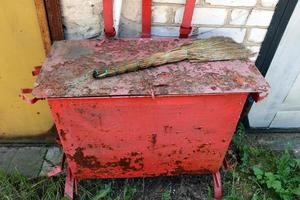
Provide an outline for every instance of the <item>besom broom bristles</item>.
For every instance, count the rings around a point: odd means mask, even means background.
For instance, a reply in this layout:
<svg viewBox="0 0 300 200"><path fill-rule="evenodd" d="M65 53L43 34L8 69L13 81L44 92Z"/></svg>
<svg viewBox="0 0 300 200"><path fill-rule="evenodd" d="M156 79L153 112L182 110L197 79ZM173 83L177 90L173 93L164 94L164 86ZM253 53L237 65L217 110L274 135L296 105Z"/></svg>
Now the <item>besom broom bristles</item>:
<svg viewBox="0 0 300 200"><path fill-rule="evenodd" d="M195 40L191 41L176 48L165 52L161 52L155 53L151 55L140 58L127 61L109 67L101 72L97 68L93 72L93 77L97 79L113 76L121 74L135 71L158 66L169 63L180 62L178 61L188 60L192 62L197 62L218 61L222 60L243 59L247 59L251 55L250 51L240 44L234 42L231 38L221 37L214 37L207 39Z"/></svg>

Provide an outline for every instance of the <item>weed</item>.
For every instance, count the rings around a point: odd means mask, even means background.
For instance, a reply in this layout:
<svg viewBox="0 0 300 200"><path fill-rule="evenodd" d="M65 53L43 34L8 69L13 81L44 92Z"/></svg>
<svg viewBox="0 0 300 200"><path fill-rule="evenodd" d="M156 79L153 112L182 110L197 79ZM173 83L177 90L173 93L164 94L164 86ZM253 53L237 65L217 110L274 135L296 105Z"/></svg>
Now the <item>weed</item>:
<svg viewBox="0 0 300 200"><path fill-rule="evenodd" d="M171 200L171 193L169 189L168 191L164 191L161 196L161 200Z"/></svg>
<svg viewBox="0 0 300 200"><path fill-rule="evenodd" d="M258 166L253 166L253 171L259 183L263 186L265 186L282 199L286 200L295 199L297 195L300 196L300 170L299 160L292 157L289 150L285 150L279 159L275 159L275 167L271 170L267 170L263 169Z"/></svg>
<svg viewBox="0 0 300 200"><path fill-rule="evenodd" d="M111 184L106 184L104 188L99 190L96 195L91 199L94 200L99 200L104 198L108 198L108 196L111 192L112 191Z"/></svg>
<svg viewBox="0 0 300 200"><path fill-rule="evenodd" d="M208 198L206 199L211 200L213 199L213 192L211 187L209 185L207 189L208 193Z"/></svg>
<svg viewBox="0 0 300 200"><path fill-rule="evenodd" d="M127 200L131 200L133 199L136 192L137 191L136 188L129 186L126 185L124 191L124 198L122 199Z"/></svg>
<svg viewBox="0 0 300 200"><path fill-rule="evenodd" d="M0 200L22 200L26 199L45 200L60 200L62 196L61 197L62 192L63 178L59 176L60 177L48 178L37 178L29 179L22 175L16 171L8 174L0 170Z"/></svg>
<svg viewBox="0 0 300 200"><path fill-rule="evenodd" d="M225 185L227 193L224 199L229 200L241 199L262 200L277 199L290 200L295 199L300 197L300 160L295 158L291 153L290 149L288 147L279 157L269 150L262 147L253 146L247 139L243 125L239 124L232 143L232 147L237 154L237 160L239 164L230 172L226 174L226 178Z"/></svg>

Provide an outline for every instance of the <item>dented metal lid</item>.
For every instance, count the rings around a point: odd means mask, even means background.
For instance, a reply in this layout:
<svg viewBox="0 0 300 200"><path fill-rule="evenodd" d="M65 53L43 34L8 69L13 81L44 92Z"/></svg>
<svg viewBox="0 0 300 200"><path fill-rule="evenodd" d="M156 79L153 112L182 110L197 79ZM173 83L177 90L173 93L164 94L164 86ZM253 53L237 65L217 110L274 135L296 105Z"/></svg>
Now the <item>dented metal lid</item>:
<svg viewBox="0 0 300 200"><path fill-rule="evenodd" d="M167 39L126 39L110 40L104 39L102 40L73 40L55 42L49 55L43 65L32 93L37 98L71 97L106 96L138 96L161 95L186 95L236 93L248 93L259 94L260 99L266 96L269 86L252 61L239 60L208 62L203 63L184 61L129 73L97 80L92 77L92 72L94 68L105 68L110 65L128 60L178 47L189 40Z"/></svg>

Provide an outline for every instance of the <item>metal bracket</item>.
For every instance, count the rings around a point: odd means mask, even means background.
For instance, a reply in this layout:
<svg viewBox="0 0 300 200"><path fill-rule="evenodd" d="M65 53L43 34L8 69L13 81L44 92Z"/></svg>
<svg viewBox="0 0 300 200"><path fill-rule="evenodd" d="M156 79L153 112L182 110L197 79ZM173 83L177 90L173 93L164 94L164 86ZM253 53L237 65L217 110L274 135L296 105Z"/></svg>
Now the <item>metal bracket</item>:
<svg viewBox="0 0 300 200"><path fill-rule="evenodd" d="M75 190L75 194L78 195L78 181L73 175L70 167L67 167L66 170L66 176L64 192L65 197L70 198L68 199L73 200L74 196L74 188ZM63 171L65 162L66 162L66 157L64 153L62 159L60 166L57 167L46 175L50 176L48 177L54 176L58 174Z"/></svg>
<svg viewBox="0 0 300 200"><path fill-rule="evenodd" d="M41 67L43 66L38 66L34 67L34 69L32 71L32 76L36 76L39 75L39 74L41 70Z"/></svg>
<svg viewBox="0 0 300 200"><path fill-rule="evenodd" d="M268 93L255 93L251 94L252 99L256 102L258 102L262 100L268 96Z"/></svg>
<svg viewBox="0 0 300 200"><path fill-rule="evenodd" d="M212 173L213 177L214 187L214 199L217 200L221 200L222 198L222 187L221 178L220 171L216 171L218 172Z"/></svg>
<svg viewBox="0 0 300 200"><path fill-rule="evenodd" d="M66 160L66 158L65 154L63 154L62 159L60 165L61 166L56 167L46 175L50 176L48 177L54 176L58 174L63 171L65 162Z"/></svg>
<svg viewBox="0 0 300 200"><path fill-rule="evenodd" d="M192 19L195 6L196 1L194 0L186 0L185 7L183 15L182 22L180 28L180 38L187 38L189 35L192 29L191 24Z"/></svg>
<svg viewBox="0 0 300 200"><path fill-rule="evenodd" d="M189 35L192 29L192 27L188 27L180 26L180 38L188 38Z"/></svg>
<svg viewBox="0 0 300 200"><path fill-rule="evenodd" d="M108 37L114 37L116 34L115 28L113 26L111 31L106 31L108 30L104 29L105 36Z"/></svg>
<svg viewBox="0 0 300 200"><path fill-rule="evenodd" d="M19 96L25 101L30 104L34 104L38 101L43 99L40 98L30 98L26 95L29 94L31 94L33 89L31 88L21 88L21 94ZM41 66L36 66L32 71L32 76L36 76L40 73L41 69Z"/></svg>
<svg viewBox="0 0 300 200"><path fill-rule="evenodd" d="M26 102L30 104L35 104L37 101L42 100L42 99L34 97L35 98L30 98L26 95L29 94L31 94L33 89L31 88L21 88L21 94L19 96Z"/></svg>

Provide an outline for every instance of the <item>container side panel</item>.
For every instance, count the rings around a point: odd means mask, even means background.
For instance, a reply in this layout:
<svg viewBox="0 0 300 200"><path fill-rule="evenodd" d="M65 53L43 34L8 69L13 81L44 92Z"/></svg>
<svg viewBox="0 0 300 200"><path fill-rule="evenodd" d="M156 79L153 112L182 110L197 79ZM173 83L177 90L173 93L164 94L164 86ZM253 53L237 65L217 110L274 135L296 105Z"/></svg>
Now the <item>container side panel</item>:
<svg viewBox="0 0 300 200"><path fill-rule="evenodd" d="M146 97L128 98L84 98L62 99L48 99L70 167L77 178L113 178L187 174L196 174L212 172L216 172L220 167L235 129L242 108L247 95L242 93L231 95L214 95L192 96L158 97L154 99Z"/></svg>

